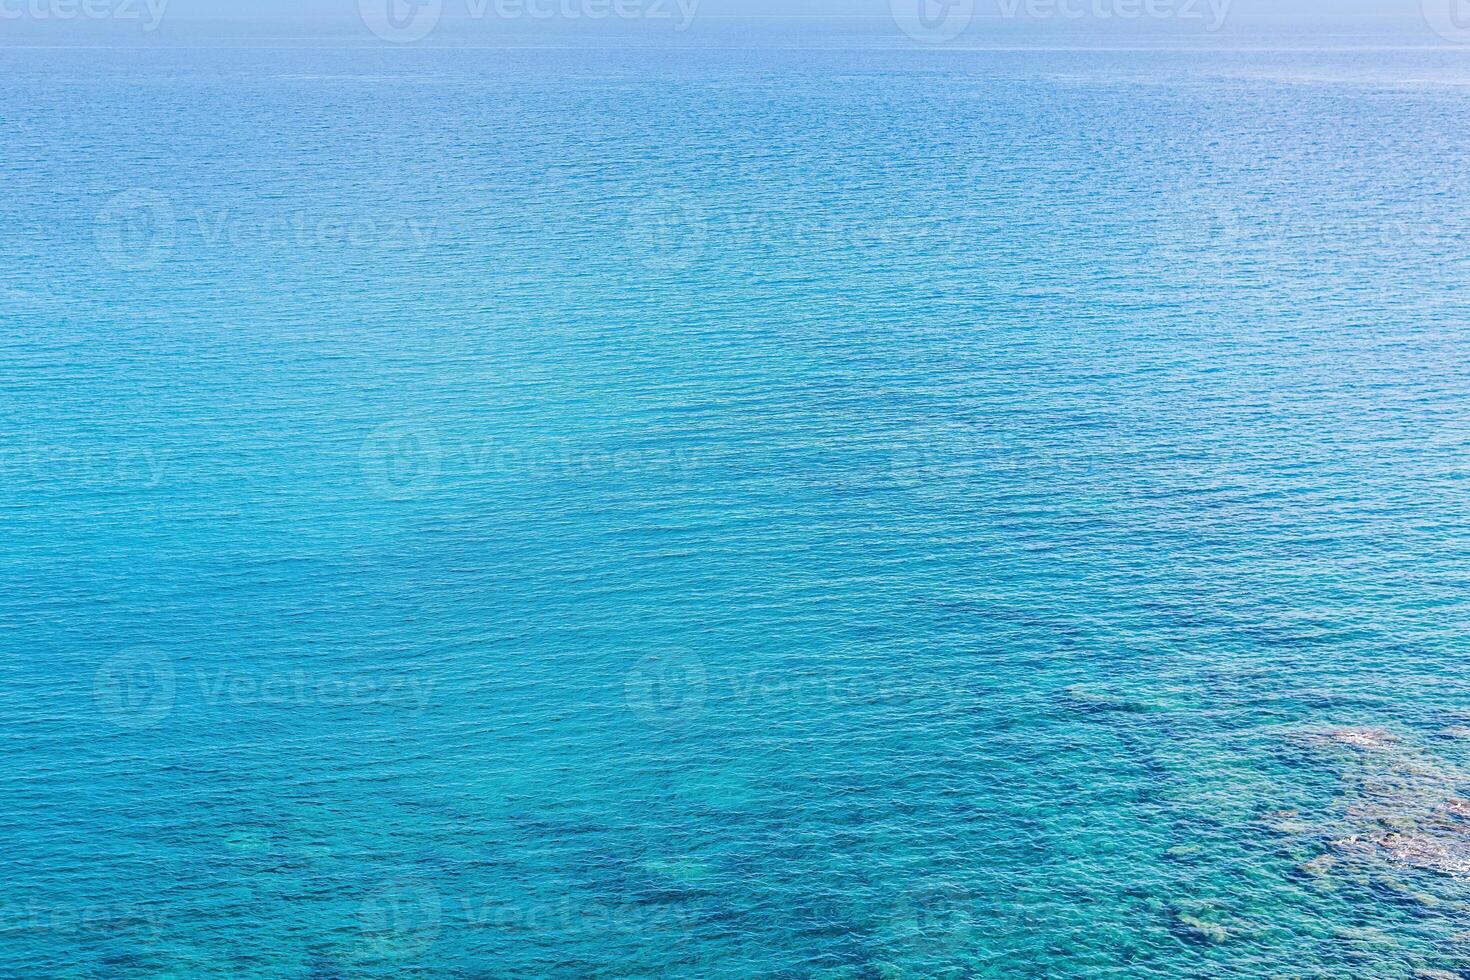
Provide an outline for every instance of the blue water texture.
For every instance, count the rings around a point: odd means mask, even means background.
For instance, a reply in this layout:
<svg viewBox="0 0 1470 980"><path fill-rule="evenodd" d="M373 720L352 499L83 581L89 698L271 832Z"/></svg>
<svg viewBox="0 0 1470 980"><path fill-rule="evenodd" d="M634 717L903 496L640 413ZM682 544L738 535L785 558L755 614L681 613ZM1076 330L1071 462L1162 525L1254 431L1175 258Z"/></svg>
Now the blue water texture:
<svg viewBox="0 0 1470 980"><path fill-rule="evenodd" d="M683 45L10 47L0 51L0 837L0 976L24 978L1347 978L1470 977L1470 56L1444 46L832 46L743 43Z"/></svg>

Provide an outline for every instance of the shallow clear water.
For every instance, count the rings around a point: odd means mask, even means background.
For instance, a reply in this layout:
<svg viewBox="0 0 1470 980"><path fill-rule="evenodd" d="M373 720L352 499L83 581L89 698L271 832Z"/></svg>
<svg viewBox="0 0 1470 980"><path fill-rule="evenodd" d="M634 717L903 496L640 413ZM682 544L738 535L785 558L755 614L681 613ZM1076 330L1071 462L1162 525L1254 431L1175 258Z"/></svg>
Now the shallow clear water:
<svg viewBox="0 0 1470 980"><path fill-rule="evenodd" d="M1 835L6 853L0 974L54 977L1179 977L1412 977L1417 970L1470 971L1470 890L1456 800L1470 791L1469 289L1470 59L1454 51L925 51L739 48L0 50L0 503Z"/></svg>

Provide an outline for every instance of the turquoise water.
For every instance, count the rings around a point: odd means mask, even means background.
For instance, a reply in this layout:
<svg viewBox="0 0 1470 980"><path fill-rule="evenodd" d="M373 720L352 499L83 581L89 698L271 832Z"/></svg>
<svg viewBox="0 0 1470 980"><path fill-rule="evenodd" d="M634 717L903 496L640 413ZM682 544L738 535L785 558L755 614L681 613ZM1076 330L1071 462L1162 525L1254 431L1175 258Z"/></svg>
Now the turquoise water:
<svg viewBox="0 0 1470 980"><path fill-rule="evenodd" d="M680 48L1 50L0 128L0 582L0 835L6 855L0 974L18 977L1409 977L1470 975L1470 642L1470 359L1467 355L1470 59L1452 50L908 50L741 45Z"/></svg>

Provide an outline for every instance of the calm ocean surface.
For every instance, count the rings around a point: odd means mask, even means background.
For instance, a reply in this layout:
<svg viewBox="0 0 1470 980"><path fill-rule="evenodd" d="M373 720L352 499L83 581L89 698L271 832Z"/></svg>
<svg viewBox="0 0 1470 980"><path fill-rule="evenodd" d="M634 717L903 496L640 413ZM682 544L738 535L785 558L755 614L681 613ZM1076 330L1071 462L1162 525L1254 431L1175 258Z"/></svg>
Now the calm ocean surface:
<svg viewBox="0 0 1470 980"><path fill-rule="evenodd" d="M0 842L0 976L29 978L976 977L1470 977L1470 223L1470 54L1465 50L922 50L734 44L681 47L0 49Z"/></svg>

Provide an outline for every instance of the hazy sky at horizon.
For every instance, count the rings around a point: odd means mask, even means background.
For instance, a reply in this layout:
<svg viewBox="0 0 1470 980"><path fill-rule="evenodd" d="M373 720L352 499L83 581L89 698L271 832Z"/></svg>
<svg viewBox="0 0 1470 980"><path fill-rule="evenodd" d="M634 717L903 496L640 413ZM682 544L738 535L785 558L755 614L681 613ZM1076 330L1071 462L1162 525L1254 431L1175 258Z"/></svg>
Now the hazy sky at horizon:
<svg viewBox="0 0 1470 980"><path fill-rule="evenodd" d="M1120 7L1152 1L1180 6L1194 2L1203 9L1219 3L1229 3L1229 19L1237 24L1279 24L1284 21L1313 21L1322 24L1423 26L1423 4L1470 4L1465 0L1059 0L1086 9ZM247 7L238 0L92 0L111 4L132 3L139 7L166 2L170 19L241 19L259 21L311 19L358 19L360 2L386 4L393 0L251 0ZM914 3L920 0L665 0L671 5L697 3L699 18L824 19L888 19L890 1ZM441 0L447 19L501 0ZM976 18L1000 18L1005 0L975 0ZM0 10L23 10L35 3L52 4L67 0L0 0ZM595 4L599 0L518 0L522 3L563 4ZM1145 22L1108 17L1113 25ZM647 5L655 0L633 0ZM70 0L78 5L88 0ZM1024 4L1039 0L1019 0Z"/></svg>
<svg viewBox="0 0 1470 980"><path fill-rule="evenodd" d="M536 17L497 17L496 10L532 8L539 11L611 9L614 4L671 11L666 18L687 22L692 34L711 33L730 21L753 19L819 31L830 21L833 31L894 31L894 9L921 4L974 4L966 38L988 28L1010 33L1057 32L1108 34L1193 33L1229 34L1286 32L1339 33L1414 33L1431 42L1444 38L1447 30L1431 31L1427 21L1436 17L1446 23L1455 9L1461 16L1449 39L1470 41L1470 0L252 0L246 5L237 0L0 0L0 40L21 40L29 27L55 32L82 31L115 20L114 26L152 22L160 36L187 31L190 23L226 20L268 32L273 25L291 25L298 32L318 28L363 32L363 8L381 11L387 6L430 3L442 7L434 19L441 35L457 24L476 24L474 31L549 31L628 27L640 19L559 15ZM77 15L76 8L138 11L122 17ZM1184 16L1139 16L1137 11L1149 8L1190 12ZM1059 4L1074 15L1062 17L1055 12Z"/></svg>

